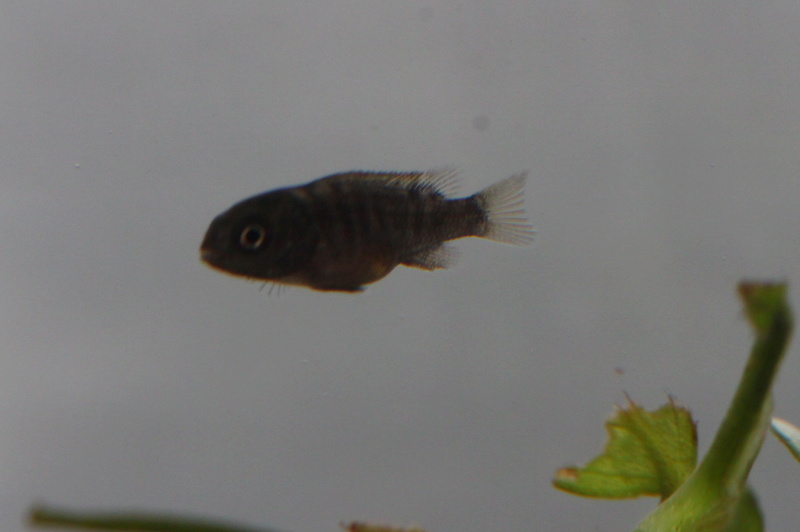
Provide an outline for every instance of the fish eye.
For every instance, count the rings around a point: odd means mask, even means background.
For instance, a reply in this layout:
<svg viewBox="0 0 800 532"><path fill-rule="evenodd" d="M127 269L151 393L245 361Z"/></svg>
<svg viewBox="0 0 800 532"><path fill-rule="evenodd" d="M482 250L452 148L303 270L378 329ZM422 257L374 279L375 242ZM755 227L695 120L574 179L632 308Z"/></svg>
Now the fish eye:
<svg viewBox="0 0 800 532"><path fill-rule="evenodd" d="M267 234L266 230L262 225L256 224L246 225L240 234L239 243L241 247L247 250L255 250L262 246L266 240Z"/></svg>

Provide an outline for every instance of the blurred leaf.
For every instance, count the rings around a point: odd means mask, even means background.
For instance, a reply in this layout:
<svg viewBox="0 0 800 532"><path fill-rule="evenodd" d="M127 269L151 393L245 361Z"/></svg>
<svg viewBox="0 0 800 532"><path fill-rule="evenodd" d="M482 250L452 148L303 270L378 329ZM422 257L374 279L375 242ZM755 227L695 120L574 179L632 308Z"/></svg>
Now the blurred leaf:
<svg viewBox="0 0 800 532"><path fill-rule="evenodd" d="M383 525L378 525L370 523L358 522L350 522L352 523L342 524L341 527L345 532L424 532L424 530L416 527L408 528L396 528Z"/></svg>
<svg viewBox="0 0 800 532"><path fill-rule="evenodd" d="M800 429L792 424L782 419L773 416L771 423L771 428L774 435L785 445L796 460L800 461Z"/></svg>
<svg viewBox="0 0 800 532"><path fill-rule="evenodd" d="M611 498L628 498L646 495L666 498L679 486L695 467L697 458L695 426L688 411L670 403L650 413L630 401L627 409L618 409L614 416L605 423L609 438L603 453L581 468L575 467L562 468L556 473L553 483L557 488L583 496Z"/></svg>
<svg viewBox="0 0 800 532"><path fill-rule="evenodd" d="M194 518L142 513L102 512L77 512L38 506L33 508L30 512L29 521L31 525L41 527L64 527L84 529L151 532L276 532L272 529L249 527Z"/></svg>

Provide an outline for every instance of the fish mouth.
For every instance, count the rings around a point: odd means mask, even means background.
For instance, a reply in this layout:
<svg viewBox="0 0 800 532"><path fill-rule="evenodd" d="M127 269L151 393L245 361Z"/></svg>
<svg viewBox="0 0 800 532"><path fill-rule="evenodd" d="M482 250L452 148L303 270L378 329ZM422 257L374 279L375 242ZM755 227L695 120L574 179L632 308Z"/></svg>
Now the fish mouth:
<svg viewBox="0 0 800 532"><path fill-rule="evenodd" d="M219 253L211 248L201 247L200 250L200 257L201 261L205 262L212 265L216 263L219 257Z"/></svg>
<svg viewBox="0 0 800 532"><path fill-rule="evenodd" d="M248 273L237 271L228 264L226 262L222 253L212 248L200 247L200 259L205 265L217 271L236 277L244 277L253 280L259 280L257 276L253 276Z"/></svg>
<svg viewBox="0 0 800 532"><path fill-rule="evenodd" d="M242 274L240 274L232 271L224 265L223 257L222 254L212 248L200 247L200 261L212 269L231 275L238 276Z"/></svg>

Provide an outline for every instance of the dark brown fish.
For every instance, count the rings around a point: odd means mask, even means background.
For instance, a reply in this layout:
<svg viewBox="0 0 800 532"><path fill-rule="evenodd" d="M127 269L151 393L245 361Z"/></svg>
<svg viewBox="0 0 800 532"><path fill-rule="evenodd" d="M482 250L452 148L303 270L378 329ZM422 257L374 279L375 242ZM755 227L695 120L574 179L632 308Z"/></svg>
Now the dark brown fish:
<svg viewBox="0 0 800 532"><path fill-rule="evenodd" d="M445 268L453 262L455 254L444 242L462 237L475 236L518 245L530 244L533 232L523 215L523 189L527 173L516 174L467 198L448 199L444 193L454 182L455 172L451 170L409 173L347 172L321 178L304 185L270 191L239 202L213 220L200 247L201 259L211 266L231 274L283 284L301 285L318 290L355 292L387 275L399 264L430 270Z"/></svg>

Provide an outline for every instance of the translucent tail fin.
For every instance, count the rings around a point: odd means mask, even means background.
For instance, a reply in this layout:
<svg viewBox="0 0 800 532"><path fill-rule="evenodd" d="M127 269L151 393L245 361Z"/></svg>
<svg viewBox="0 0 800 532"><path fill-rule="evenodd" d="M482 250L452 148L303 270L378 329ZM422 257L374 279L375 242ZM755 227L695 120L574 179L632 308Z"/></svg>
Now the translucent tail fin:
<svg viewBox="0 0 800 532"><path fill-rule="evenodd" d="M489 239L516 245L529 245L533 240L533 236L535 232L526 219L523 205L524 201L524 186L527 175L527 171L508 178L487 188L475 195L485 213L487 222L483 233L477 236Z"/></svg>

